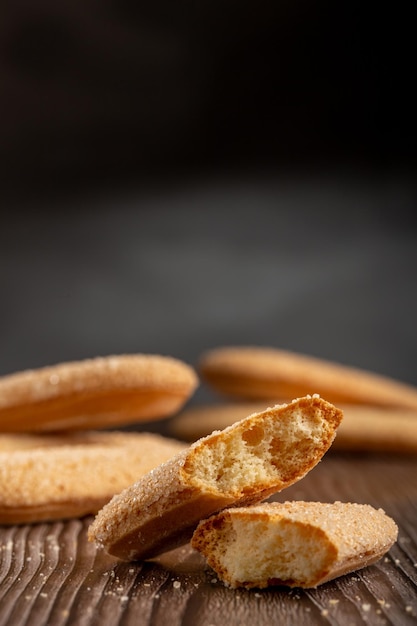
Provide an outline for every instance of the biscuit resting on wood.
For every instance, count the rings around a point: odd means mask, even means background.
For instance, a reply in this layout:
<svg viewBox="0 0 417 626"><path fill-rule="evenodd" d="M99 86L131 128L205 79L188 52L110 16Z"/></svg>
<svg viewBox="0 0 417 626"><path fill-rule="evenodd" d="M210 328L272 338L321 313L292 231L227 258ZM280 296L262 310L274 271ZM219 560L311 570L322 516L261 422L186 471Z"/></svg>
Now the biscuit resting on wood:
<svg viewBox="0 0 417 626"><path fill-rule="evenodd" d="M201 522L192 537L192 546L204 555L208 563L226 585L231 587L262 588L274 585L309 588L317 586L334 578L372 564L388 551L396 540L398 531L395 522L382 511L365 504L305 502L268 503L250 507L228 509Z"/></svg>
<svg viewBox="0 0 417 626"><path fill-rule="evenodd" d="M332 443L343 412L314 394L249 416L222 431L217 431L193 444L189 448L153 471L112 499L98 514L89 530L89 538L105 548L110 554L126 560L147 559L188 542L199 521L227 507L258 503L299 480L318 463Z"/></svg>
<svg viewBox="0 0 417 626"><path fill-rule="evenodd" d="M117 493L148 472L186 447L183 443L152 433L82 431L78 433L67 433L60 435L26 435L22 434L0 435L0 524L18 524L79 517L89 514L94 514Z"/></svg>

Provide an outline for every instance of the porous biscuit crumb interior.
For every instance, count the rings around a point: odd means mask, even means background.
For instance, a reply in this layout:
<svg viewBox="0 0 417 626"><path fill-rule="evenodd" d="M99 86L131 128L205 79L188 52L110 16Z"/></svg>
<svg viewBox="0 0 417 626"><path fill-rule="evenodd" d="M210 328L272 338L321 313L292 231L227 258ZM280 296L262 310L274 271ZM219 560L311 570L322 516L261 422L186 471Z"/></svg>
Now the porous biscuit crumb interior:
<svg viewBox="0 0 417 626"><path fill-rule="evenodd" d="M375 509L369 505L337 502L329 503L295 501L283 503L272 502L226 510L201 522L194 533L191 544L206 557L208 563L225 583L233 587L261 588L278 584L311 588L338 576L374 563L386 553L397 539L398 529L393 519L386 515L382 509Z"/></svg>
<svg viewBox="0 0 417 626"><path fill-rule="evenodd" d="M259 421L255 416L242 421L238 427L234 426L222 432L221 436L203 440L194 450L194 454L190 456L184 468L194 483L222 492L230 492L234 494L243 494L259 483L286 482L300 473L300 469L311 463L311 457L315 450L323 451L323 441L327 441L331 427L327 420L321 418L321 410L307 411L299 407L278 415L273 410Z"/></svg>
<svg viewBox="0 0 417 626"><path fill-rule="evenodd" d="M213 548L213 557L218 560L220 571L226 570L229 586L263 586L280 583L292 586L306 586L327 569L335 558L336 552L332 544L327 541L324 533L319 529L311 527L307 530L305 525L287 520L277 520L272 524L268 518L253 520L248 525L247 520L233 517L217 535Z"/></svg>

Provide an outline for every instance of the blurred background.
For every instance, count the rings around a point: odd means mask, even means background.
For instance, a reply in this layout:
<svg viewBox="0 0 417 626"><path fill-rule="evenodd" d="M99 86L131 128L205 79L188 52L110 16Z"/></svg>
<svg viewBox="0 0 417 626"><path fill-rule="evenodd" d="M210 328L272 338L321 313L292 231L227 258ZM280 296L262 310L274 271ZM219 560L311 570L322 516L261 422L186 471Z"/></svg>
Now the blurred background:
<svg viewBox="0 0 417 626"><path fill-rule="evenodd" d="M411 9L372 7L354 2L215 2L168 2L140 3L127 0L36 2L5 0L0 7L0 295L0 374L63 361L113 353L144 352L171 354L194 364L203 350L223 344L273 345L377 371L417 385L417 312L416 143L413 45Z"/></svg>

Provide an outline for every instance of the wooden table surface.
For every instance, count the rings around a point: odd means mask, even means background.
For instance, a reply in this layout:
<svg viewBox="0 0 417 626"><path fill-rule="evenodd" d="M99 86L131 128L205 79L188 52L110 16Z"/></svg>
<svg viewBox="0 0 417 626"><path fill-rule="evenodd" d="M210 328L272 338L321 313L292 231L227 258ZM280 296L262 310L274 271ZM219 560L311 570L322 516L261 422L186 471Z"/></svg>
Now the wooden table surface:
<svg viewBox="0 0 417 626"><path fill-rule="evenodd" d="M233 590L226 588L204 564L200 556L187 545L154 561L142 563L125 563L107 555L86 540L86 531L92 518L51 523L0 528L0 626L43 625L68 625L213 626L329 624L352 625L360 624L405 626L417 623L417 456L340 453L331 450L318 466L301 481L277 496L277 500L295 499L356 501L383 508L399 525L399 539L389 553L374 565L311 590L290 589L279 587L266 590Z"/></svg>

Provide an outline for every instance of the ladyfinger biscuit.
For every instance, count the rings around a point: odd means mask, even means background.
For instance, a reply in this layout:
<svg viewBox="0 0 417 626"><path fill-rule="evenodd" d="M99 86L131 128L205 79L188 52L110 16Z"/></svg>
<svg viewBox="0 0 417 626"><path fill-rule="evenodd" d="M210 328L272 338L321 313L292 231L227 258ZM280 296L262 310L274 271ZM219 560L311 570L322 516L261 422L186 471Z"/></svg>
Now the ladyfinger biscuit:
<svg viewBox="0 0 417 626"><path fill-rule="evenodd" d="M199 364L200 376L217 391L235 397L255 400L281 398L286 399L307 394L318 393L333 403L355 403L409 408L417 411L417 388L374 373L327 361L313 357L273 348L253 347L225 347L212 350L202 355Z"/></svg>
<svg viewBox="0 0 417 626"><path fill-rule="evenodd" d="M138 354L103 357L67 363L11 374L0 379L0 432L30 432L103 428L144 420L158 419L174 413L181 408L197 386L197 376L193 368L179 360L164 356Z"/></svg>
<svg viewBox="0 0 417 626"><path fill-rule="evenodd" d="M338 406L343 410L344 418L338 429L336 438L332 446L332 450L371 451L405 453L417 453L417 411L384 407L375 407L351 404ZM191 442L209 434L215 430L225 428L252 412L261 410L262 405L258 403L235 403L231 403L195 406L186 409L170 421L170 432L174 437Z"/></svg>
<svg viewBox="0 0 417 626"><path fill-rule="evenodd" d="M95 513L117 493L121 491L137 479L185 448L185 444L151 433L95 432L86 431L62 436L52 435L0 435L0 524L20 524L82 516Z"/></svg>
<svg viewBox="0 0 417 626"><path fill-rule="evenodd" d="M339 430L332 449L347 451L369 451L417 454L417 411L353 405L349 406L343 404L344 419Z"/></svg>
<svg viewBox="0 0 417 626"><path fill-rule="evenodd" d="M191 546L202 553L211 567L225 584L230 587L263 588L274 585L310 588L369 565L380 559L391 547L397 539L398 530L395 522L380 509L375 509L368 505L336 502L332 503L299 502L267 503L252 507L229 509L200 522L192 538Z"/></svg>
<svg viewBox="0 0 417 626"><path fill-rule="evenodd" d="M112 499L98 514L89 530L89 538L103 547L111 554L126 560L150 558L187 542L200 520L226 507L257 503L296 482L318 463L330 446L342 417L342 412L318 396L308 396L249 416L225 430L216 432L194 443L186 450L153 471Z"/></svg>

